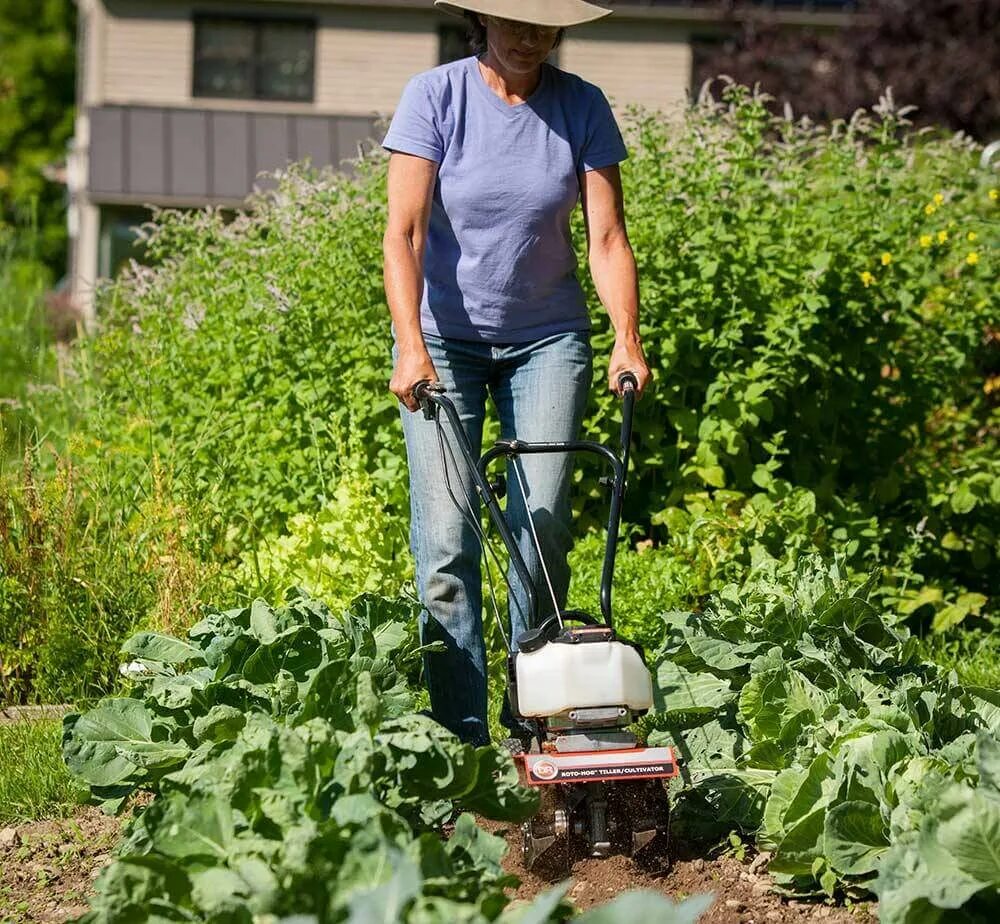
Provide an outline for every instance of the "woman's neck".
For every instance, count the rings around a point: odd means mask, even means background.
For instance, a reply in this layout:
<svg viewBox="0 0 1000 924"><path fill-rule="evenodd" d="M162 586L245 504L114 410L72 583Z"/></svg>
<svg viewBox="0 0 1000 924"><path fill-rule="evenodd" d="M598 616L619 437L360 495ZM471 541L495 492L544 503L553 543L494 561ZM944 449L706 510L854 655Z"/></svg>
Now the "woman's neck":
<svg viewBox="0 0 1000 924"><path fill-rule="evenodd" d="M541 66L536 67L533 71L526 73L515 73L504 67L494 55L491 49L478 59L480 70L487 85L503 100L509 104L515 104L525 101L536 89L541 79Z"/></svg>

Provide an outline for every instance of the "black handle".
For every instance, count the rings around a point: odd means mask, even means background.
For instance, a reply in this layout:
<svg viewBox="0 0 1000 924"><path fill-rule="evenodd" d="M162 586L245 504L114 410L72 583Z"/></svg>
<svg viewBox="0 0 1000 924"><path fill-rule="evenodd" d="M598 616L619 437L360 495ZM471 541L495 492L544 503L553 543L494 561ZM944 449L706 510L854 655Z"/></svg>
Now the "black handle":
<svg viewBox="0 0 1000 924"><path fill-rule="evenodd" d="M414 398L418 403L426 419L432 419L434 414L433 404L431 403L430 396L444 394L446 389L443 385L437 382L432 382L428 379L422 379L413 385L411 393Z"/></svg>
<svg viewBox="0 0 1000 924"><path fill-rule="evenodd" d="M618 387L623 396L630 390L637 391L638 387L638 380L634 373L630 372L622 372L618 378Z"/></svg>
<svg viewBox="0 0 1000 924"><path fill-rule="evenodd" d="M601 609L607 625L612 627L612 590L614 570L623 504L626 488L635 400L637 395L638 381L634 373L627 371L619 374L618 383L623 402L620 437L621 457L621 474L614 482L610 508L600 592Z"/></svg>

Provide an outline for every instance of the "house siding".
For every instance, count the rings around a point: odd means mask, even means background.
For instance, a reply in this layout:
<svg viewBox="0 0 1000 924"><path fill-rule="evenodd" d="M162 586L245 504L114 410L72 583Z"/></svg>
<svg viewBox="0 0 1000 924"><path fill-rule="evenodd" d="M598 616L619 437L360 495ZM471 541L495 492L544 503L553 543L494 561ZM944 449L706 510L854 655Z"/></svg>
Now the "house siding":
<svg viewBox="0 0 1000 924"><path fill-rule="evenodd" d="M105 24L101 103L128 103L141 102L147 105L192 105L191 78L193 46L192 6L107 0L106 5L108 15Z"/></svg>
<svg viewBox="0 0 1000 924"><path fill-rule="evenodd" d="M323 16L317 44L317 105L324 110L347 114L391 113L397 104L402 90L409 78L438 64L437 26L441 16L432 13L424 14L416 12L341 8Z"/></svg>
<svg viewBox="0 0 1000 924"><path fill-rule="evenodd" d="M206 108L359 115L392 112L409 76L438 64L437 13L386 9L324 8L284 4L255 6L203 3L144 3L133 0L108 0L101 100L101 104L182 106ZM311 9L316 22L315 95L312 103L196 98L192 95L194 33L193 14L217 12L228 16L251 15L302 16Z"/></svg>
<svg viewBox="0 0 1000 924"><path fill-rule="evenodd" d="M439 64L437 29L443 15L432 11L346 6L326 7L282 3L243 6L237 3L147 2L140 0L106 0L107 15L103 24L101 74L90 104L138 105L350 115L389 114L394 108L409 77ZM314 102L308 103L192 98L194 32L193 13L258 14L300 16L309 9L317 21ZM683 99L690 80L691 57L688 28L675 22L612 20L571 28L560 50L560 66L601 86L619 109L633 102L652 108L666 108Z"/></svg>
<svg viewBox="0 0 1000 924"><path fill-rule="evenodd" d="M656 22L609 22L596 25L575 27L568 32L560 49L560 67L600 86L619 112L630 104L638 104L646 108L668 110L683 102L690 84L691 56L688 30L673 24Z"/></svg>

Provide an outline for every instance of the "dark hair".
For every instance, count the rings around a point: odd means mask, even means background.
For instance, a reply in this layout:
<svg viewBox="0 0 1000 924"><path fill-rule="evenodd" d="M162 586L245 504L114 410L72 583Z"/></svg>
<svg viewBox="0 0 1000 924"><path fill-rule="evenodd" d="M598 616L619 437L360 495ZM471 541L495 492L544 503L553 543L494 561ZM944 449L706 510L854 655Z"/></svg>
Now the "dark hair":
<svg viewBox="0 0 1000 924"><path fill-rule="evenodd" d="M466 23L467 35L467 41L472 52L477 55L484 53L487 49L487 30L480 20L479 14L466 10L462 12ZM564 36L565 28L560 28L553 44L552 49L558 48Z"/></svg>

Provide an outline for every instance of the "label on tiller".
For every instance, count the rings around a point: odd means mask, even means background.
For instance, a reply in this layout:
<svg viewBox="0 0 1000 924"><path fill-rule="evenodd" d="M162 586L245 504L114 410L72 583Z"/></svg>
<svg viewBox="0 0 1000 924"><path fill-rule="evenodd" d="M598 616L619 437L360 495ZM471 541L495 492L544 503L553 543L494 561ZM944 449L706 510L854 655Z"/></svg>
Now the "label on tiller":
<svg viewBox="0 0 1000 924"><path fill-rule="evenodd" d="M674 777L679 773L671 747L656 747L612 751L562 754L550 753L520 755L524 762L528 785L564 784L578 782L615 781Z"/></svg>

